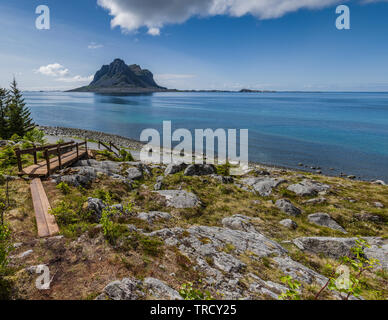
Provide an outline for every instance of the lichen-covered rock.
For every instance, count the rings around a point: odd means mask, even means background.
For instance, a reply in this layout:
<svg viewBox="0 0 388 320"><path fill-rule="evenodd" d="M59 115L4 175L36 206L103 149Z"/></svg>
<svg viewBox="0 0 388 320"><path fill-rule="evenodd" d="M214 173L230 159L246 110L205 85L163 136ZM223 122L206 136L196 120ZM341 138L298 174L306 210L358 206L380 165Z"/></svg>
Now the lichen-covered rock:
<svg viewBox="0 0 388 320"><path fill-rule="evenodd" d="M301 214L301 210L292 204L289 200L285 199L279 199L281 200L277 200L275 204L281 211L289 215L295 216L299 216Z"/></svg>
<svg viewBox="0 0 388 320"><path fill-rule="evenodd" d="M147 290L148 290L148 294L155 298L159 300L183 300L183 299L177 291L168 286L163 282L157 279L149 277L144 280L144 285Z"/></svg>
<svg viewBox="0 0 388 320"><path fill-rule="evenodd" d="M289 256L279 256L272 259L278 264L278 268L284 272L285 274L289 275L293 278L306 283L311 284L315 282L322 286L326 283L328 279L324 276L291 259Z"/></svg>
<svg viewBox="0 0 388 320"><path fill-rule="evenodd" d="M212 175L211 176L211 177L218 181L220 183L226 184L230 184L234 182L234 181L233 177L229 176L223 176L214 174Z"/></svg>
<svg viewBox="0 0 388 320"><path fill-rule="evenodd" d="M184 174L186 176L194 176L211 175L216 173L216 169L214 165L210 164L193 164L191 165L190 165L185 169Z"/></svg>
<svg viewBox="0 0 388 320"><path fill-rule="evenodd" d="M347 238L325 237L303 237L294 239L293 243L301 250L318 254L322 253L331 258L338 259L346 256L351 258L353 255L350 249L355 246L357 238ZM388 239L384 239L377 237L363 237L369 244L370 248L365 248L364 252L367 259L374 258L380 261L382 268L388 270Z"/></svg>
<svg viewBox="0 0 388 320"><path fill-rule="evenodd" d="M158 176L156 180L156 184L154 186L154 190L157 191L161 190L163 186L163 182L164 178L163 176Z"/></svg>
<svg viewBox="0 0 388 320"><path fill-rule="evenodd" d="M278 223L280 224L287 228L295 230L298 226L297 223L290 219L285 219L283 220L282 220Z"/></svg>
<svg viewBox="0 0 388 320"><path fill-rule="evenodd" d="M87 202L85 205L86 209L92 213L96 218L96 220L100 220L100 217L101 219L103 209L107 207L106 206L102 200L97 198L88 198Z"/></svg>
<svg viewBox="0 0 388 320"><path fill-rule="evenodd" d="M334 220L326 213L314 213L316 214L312 214L308 215L308 221L317 225L326 227L330 228L334 230L340 231L344 233L347 233L344 228L343 228Z"/></svg>
<svg viewBox="0 0 388 320"><path fill-rule="evenodd" d="M281 184L286 182L287 181L283 179L269 178L247 178L242 180L242 183L252 187L254 191L258 193L262 196L269 196L272 192L273 188L275 188Z"/></svg>
<svg viewBox="0 0 388 320"><path fill-rule="evenodd" d="M187 164L185 163L172 163L168 165L164 173L165 176L174 174L182 171L186 169L187 168Z"/></svg>
<svg viewBox="0 0 388 320"><path fill-rule="evenodd" d="M107 299L112 300L136 300L145 295L141 291L141 282L135 279L125 278L121 280L121 281L117 280L110 283L104 288L103 294L98 297L97 296L97 300L103 300Z"/></svg>
<svg viewBox="0 0 388 320"><path fill-rule="evenodd" d="M139 180L143 178L143 172L139 168L134 167L126 170L127 178L127 179L132 180Z"/></svg>
<svg viewBox="0 0 388 320"><path fill-rule="evenodd" d="M291 191L300 196L312 196L316 195L320 192L326 191L332 188L328 185L316 182L317 181L307 180L306 179L301 182L296 184L291 185L287 188L290 192Z"/></svg>
<svg viewBox="0 0 388 320"><path fill-rule="evenodd" d="M167 206L177 208L192 208L197 206L201 203L200 202L197 196L193 193L182 190L163 190L159 191L156 191L157 193L166 199L167 205Z"/></svg>
<svg viewBox="0 0 388 320"><path fill-rule="evenodd" d="M153 211L151 212L147 212L149 213L143 212L138 214L137 217L139 219L146 221L150 224L158 220L169 220L173 217L168 213L164 212Z"/></svg>
<svg viewBox="0 0 388 320"><path fill-rule="evenodd" d="M248 217L241 215L234 215L231 217L227 217L222 220L222 223L224 227L234 230L239 230L248 232L251 231L255 231L255 229L251 222L252 219Z"/></svg>

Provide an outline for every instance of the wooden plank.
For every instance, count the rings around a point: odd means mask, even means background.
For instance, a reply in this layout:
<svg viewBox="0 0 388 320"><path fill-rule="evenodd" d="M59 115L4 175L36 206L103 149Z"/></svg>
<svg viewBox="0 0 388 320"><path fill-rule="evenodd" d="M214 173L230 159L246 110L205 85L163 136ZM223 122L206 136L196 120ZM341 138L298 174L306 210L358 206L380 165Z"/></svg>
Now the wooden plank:
<svg viewBox="0 0 388 320"><path fill-rule="evenodd" d="M59 232L58 226L55 221L55 217L49 213L51 208L40 178L34 178L31 183L31 191L35 213L37 224L39 237L43 237L52 236Z"/></svg>
<svg viewBox="0 0 388 320"><path fill-rule="evenodd" d="M38 236L41 237L46 237L50 235L50 234L47 223L46 222L44 211L41 201L40 195L38 189L38 181L40 181L40 179L33 179L30 186L33 204L36 220L38 232Z"/></svg>

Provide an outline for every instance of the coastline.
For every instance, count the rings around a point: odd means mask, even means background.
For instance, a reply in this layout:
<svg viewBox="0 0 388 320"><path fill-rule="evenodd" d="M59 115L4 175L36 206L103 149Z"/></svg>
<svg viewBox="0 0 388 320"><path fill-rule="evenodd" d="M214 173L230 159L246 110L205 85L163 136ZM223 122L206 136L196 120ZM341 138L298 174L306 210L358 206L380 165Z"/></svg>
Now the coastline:
<svg viewBox="0 0 388 320"><path fill-rule="evenodd" d="M54 136L59 138L63 137L72 138L79 138L86 139L93 142L100 141L107 143L111 142L120 147L139 152L145 144L137 140L114 134L98 131L75 128L46 126L42 126L38 125L38 128L44 132L47 136ZM249 161L249 167L254 167L258 169L263 169L268 170L279 169L291 172L302 172L323 175L321 176L347 178L351 177L352 180L364 181L369 182L377 180L375 179L363 179L359 177L343 175L339 174L335 175L336 174L331 175L326 173L317 173L317 170L308 168L307 166L301 166L300 169L292 168L284 166Z"/></svg>

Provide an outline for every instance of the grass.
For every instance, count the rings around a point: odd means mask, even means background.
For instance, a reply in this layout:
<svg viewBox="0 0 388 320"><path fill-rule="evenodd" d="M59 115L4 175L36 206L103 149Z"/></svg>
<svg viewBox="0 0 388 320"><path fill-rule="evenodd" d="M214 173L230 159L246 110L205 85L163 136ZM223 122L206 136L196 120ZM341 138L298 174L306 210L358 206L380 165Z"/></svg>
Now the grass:
<svg viewBox="0 0 388 320"><path fill-rule="evenodd" d="M102 176L87 188L77 188L66 185L56 186L49 182L44 182L45 189L57 218L65 243L61 249L55 249L46 257L47 249L43 243L41 251L34 249L41 263L60 259L58 266L72 269L57 280L62 291L54 297L93 298L110 281L120 277L131 276L139 278L153 276L164 280L177 289L181 283L197 280L204 276L193 270L194 263L176 248L166 246L160 239L129 231L128 224L134 225L145 232L150 232L164 228L180 227L185 228L195 225L222 226L221 219L236 214L249 216L257 229L266 236L279 242L305 236L321 236L350 237L358 235L388 237L388 187L340 178L303 173L278 171L274 175L285 178L288 182L275 189L270 197L263 197L244 190L233 184L222 184L209 176L197 177L187 177L180 173L164 177L163 189L181 189L195 193L202 202L200 207L189 209L178 209L167 207L163 198L152 190L157 178L164 171L160 168L152 168L152 176L146 176L131 188L116 180ZM10 182L12 206L6 217L11 226L13 242L32 243L36 237L36 228L28 182L20 179ZM108 242L103 239L99 222L86 210L85 205L88 197L96 197L112 204L121 203L133 203L133 214L114 219L114 241ZM241 285L248 285L252 280L246 275L253 273L263 279L278 283L283 274L277 268L271 257L257 258L246 252L239 257L247 266ZM313 197L299 197L286 189L288 185L303 180L300 175L331 185L333 190L324 195L327 201L319 204L306 204L305 201ZM381 299L387 297L387 272L367 273L363 280L365 290L362 294L366 299ZM335 262L325 257L303 253L293 246L284 244L293 259L322 274L327 275L326 264ZM308 223L307 214L325 211L349 232L345 235L337 231ZM137 212L162 211L171 213L174 219L156 221L151 225L135 217ZM303 211L299 217L290 217L279 210L273 203L280 198L288 199ZM5 159L3 155L11 154L9 159L0 163L5 170L15 173L17 170L10 151L2 148L0 152L0 161ZM66 276L87 283L87 288L73 288L66 283ZM368 213L381 217L382 223L360 220L356 215ZM298 224L297 230L290 230L278 224L280 220L290 218ZM304 285L303 298L310 298L317 287ZM235 254L235 249L230 243L219 249L226 253ZM372 204L376 201L381 202L385 208L377 208ZM80 236L85 236L86 240L75 245ZM32 158L26 157L23 164L32 163ZM96 286L92 282L91 275L97 275ZM106 155L99 154L99 159L109 159ZM30 292L27 297L42 297ZM32 257L31 264L38 262L38 258ZM202 238L202 243L209 243L210 239ZM168 272L158 267L163 264ZM188 236L187 232L183 232L181 238ZM175 278L168 275L174 272ZM352 203L349 199L358 200Z"/></svg>

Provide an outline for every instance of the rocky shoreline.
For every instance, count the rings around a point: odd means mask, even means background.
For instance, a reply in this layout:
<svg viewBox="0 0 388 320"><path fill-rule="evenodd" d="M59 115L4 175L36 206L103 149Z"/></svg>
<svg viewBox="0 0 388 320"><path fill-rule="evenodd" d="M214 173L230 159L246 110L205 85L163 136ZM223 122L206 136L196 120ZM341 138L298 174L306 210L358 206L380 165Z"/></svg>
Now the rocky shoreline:
<svg viewBox="0 0 388 320"><path fill-rule="evenodd" d="M101 141L105 143L109 143L111 142L120 147L138 151L146 144L137 140L113 134L97 131L74 128L45 126L38 126L39 129L43 131L46 135L59 137L67 137L88 139L96 142ZM282 166L265 164L253 162L249 162L249 166L258 167L268 170L275 169L281 169L290 172L295 172L299 171L304 172L308 172L316 174L322 174L323 176L334 177L337 175L332 174L322 173L321 168L319 167L310 167L307 165L300 163L299 164L300 169L289 168ZM337 176L344 178L353 179L370 182L370 180L364 179L352 175L348 175L341 173ZM372 182L385 185L385 182L381 180L372 180ZM330 171L335 171L332 167Z"/></svg>
<svg viewBox="0 0 388 320"><path fill-rule="evenodd" d="M118 146L125 148L137 150L141 149L144 144L136 140L113 134L106 133L97 131L88 130L73 128L60 127L42 126L37 127L47 135L61 137L68 137L81 138L96 141L101 141L105 143L111 142Z"/></svg>

